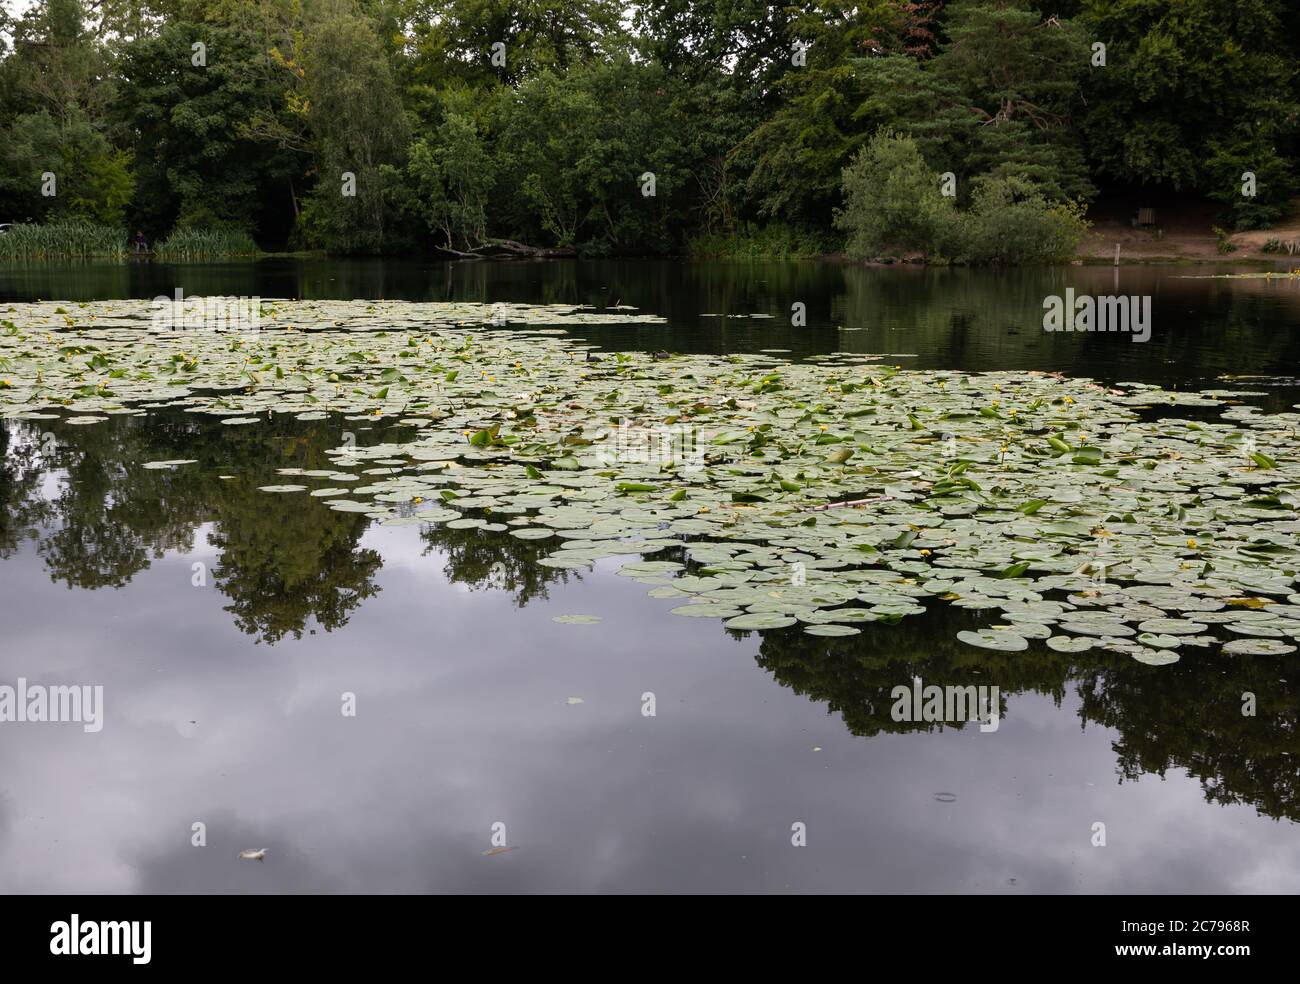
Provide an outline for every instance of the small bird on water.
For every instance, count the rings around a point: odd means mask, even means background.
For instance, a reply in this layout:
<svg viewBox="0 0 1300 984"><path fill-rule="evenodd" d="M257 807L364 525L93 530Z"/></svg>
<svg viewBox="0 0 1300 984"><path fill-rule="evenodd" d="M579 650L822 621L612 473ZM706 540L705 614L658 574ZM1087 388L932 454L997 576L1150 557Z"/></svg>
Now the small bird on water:
<svg viewBox="0 0 1300 984"><path fill-rule="evenodd" d="M263 861L267 853L268 849L264 848L258 849L250 849L241 851L239 854L240 859L256 860L260 862Z"/></svg>

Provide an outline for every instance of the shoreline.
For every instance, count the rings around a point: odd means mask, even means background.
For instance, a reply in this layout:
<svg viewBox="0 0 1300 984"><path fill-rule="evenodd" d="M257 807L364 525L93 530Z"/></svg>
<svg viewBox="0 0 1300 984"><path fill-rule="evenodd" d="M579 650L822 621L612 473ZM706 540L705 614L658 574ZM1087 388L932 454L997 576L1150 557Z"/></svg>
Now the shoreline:
<svg viewBox="0 0 1300 984"><path fill-rule="evenodd" d="M97 264L125 265L142 262L175 265L250 263L271 260L379 261L447 263L484 262L510 264L541 262L668 261L685 263L718 262L741 263L810 262L878 268L900 267L906 268L1019 269L1074 266L1191 266L1208 264L1249 267L1277 267L1288 273L1300 269L1300 254L1253 253L1192 250L1185 252L1126 252L1122 241L1118 264L1112 251L1096 252L1096 243L1086 244L1091 249L1063 262L1007 266L931 263L916 255L886 259L858 259L841 252L792 255L748 256L678 254L588 257L515 257L466 259L422 253L383 254L333 254L323 251L293 251L182 259L165 259L154 256L74 256L16 257L0 259L0 266ZM1180 237L1170 236L1161 241L1178 247ZM1235 235L1260 237L1259 231Z"/></svg>

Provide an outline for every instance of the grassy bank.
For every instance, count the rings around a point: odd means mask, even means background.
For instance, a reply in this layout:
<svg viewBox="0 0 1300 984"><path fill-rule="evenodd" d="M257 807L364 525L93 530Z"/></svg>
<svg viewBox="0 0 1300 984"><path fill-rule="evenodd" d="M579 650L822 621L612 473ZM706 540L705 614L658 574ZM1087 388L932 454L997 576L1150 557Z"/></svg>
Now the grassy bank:
<svg viewBox="0 0 1300 984"><path fill-rule="evenodd" d="M124 228L81 222L63 222L43 224L18 223L12 226L0 237L0 259L36 259L121 258L127 254L127 234Z"/></svg>
<svg viewBox="0 0 1300 984"><path fill-rule="evenodd" d="M696 259L786 259L818 257L826 253L827 245L816 236L781 226L759 226L746 225L731 233L712 233L692 238L688 245L689 256Z"/></svg>
<svg viewBox="0 0 1300 984"><path fill-rule="evenodd" d="M213 230L181 229L175 231L155 249L158 258L169 260L206 260L236 257L250 257L259 255L260 251L250 236L246 232L220 229Z"/></svg>
<svg viewBox="0 0 1300 984"><path fill-rule="evenodd" d="M99 259L122 259L131 254L127 231L123 228L83 222L62 222L41 224L22 223L13 225L0 238L0 260ZM175 231L154 250L154 255L165 260L209 260L262 255L249 234L240 231L183 229Z"/></svg>

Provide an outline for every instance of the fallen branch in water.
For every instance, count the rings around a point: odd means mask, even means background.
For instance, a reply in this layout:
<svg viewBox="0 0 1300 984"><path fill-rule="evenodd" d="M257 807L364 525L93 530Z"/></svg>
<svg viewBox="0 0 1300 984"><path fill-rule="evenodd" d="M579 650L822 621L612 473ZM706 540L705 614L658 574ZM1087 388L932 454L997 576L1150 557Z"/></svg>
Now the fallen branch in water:
<svg viewBox="0 0 1300 984"><path fill-rule="evenodd" d="M438 246L434 248L439 255L465 259L481 260L485 258L482 254L463 251L444 246Z"/></svg>
<svg viewBox="0 0 1300 984"><path fill-rule="evenodd" d="M470 260L493 259L505 260L520 258L569 258L576 255L576 250L571 247L534 247L517 241L504 239L489 239L467 251L463 251L443 246L434 247L437 253L444 256Z"/></svg>

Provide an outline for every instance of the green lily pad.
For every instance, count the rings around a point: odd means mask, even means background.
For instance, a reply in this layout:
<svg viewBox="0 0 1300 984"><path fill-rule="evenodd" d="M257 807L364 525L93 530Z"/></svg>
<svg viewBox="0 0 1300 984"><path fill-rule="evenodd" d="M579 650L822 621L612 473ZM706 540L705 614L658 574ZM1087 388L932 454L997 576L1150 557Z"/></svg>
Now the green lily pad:
<svg viewBox="0 0 1300 984"><path fill-rule="evenodd" d="M804 629L805 634L822 637L842 637L860 634L860 629L849 626L831 623L806 625Z"/></svg>
<svg viewBox="0 0 1300 984"><path fill-rule="evenodd" d="M1207 625L1198 622L1175 619L1148 619L1139 623L1138 628L1141 632L1168 635L1196 635L1206 631Z"/></svg>
<svg viewBox="0 0 1300 984"><path fill-rule="evenodd" d="M795 624L797 620L795 618L777 613L747 613L728 619L724 624L727 628L741 630L766 630L782 628Z"/></svg>
<svg viewBox="0 0 1300 984"><path fill-rule="evenodd" d="M1028 641L1022 636L1010 630L981 629L976 631L963 630L957 633L957 638L964 643L981 648L1009 652L1019 652L1028 649Z"/></svg>
<svg viewBox="0 0 1300 984"><path fill-rule="evenodd" d="M550 538L554 536L554 530L537 527L524 527L510 530L510 535L519 539L526 540L538 540Z"/></svg>
<svg viewBox="0 0 1300 984"><path fill-rule="evenodd" d="M1256 655L1265 656L1290 654L1297 650L1296 646L1271 639L1237 639L1226 643L1223 647L1223 653L1231 655Z"/></svg>
<svg viewBox="0 0 1300 984"><path fill-rule="evenodd" d="M671 614L688 617L732 618L742 614L741 610L732 606L724 604L713 604L704 603L684 605L670 610Z"/></svg>
<svg viewBox="0 0 1300 984"><path fill-rule="evenodd" d="M1164 666L1178 662L1180 658L1179 654L1165 650L1160 650L1144 648L1140 648L1130 652L1132 658L1147 665L1156 666Z"/></svg>
<svg viewBox="0 0 1300 984"><path fill-rule="evenodd" d="M1046 645L1051 649L1057 652L1068 653L1085 652L1092 648L1095 643L1093 639L1085 636L1052 636L1046 640Z"/></svg>
<svg viewBox="0 0 1300 984"><path fill-rule="evenodd" d="M238 345L218 333L142 334L152 311L146 300L8 303L0 333L0 418L95 423L120 415L188 413L222 426L268 422L280 415L343 423L366 440L332 448L323 467L280 470L285 481L320 480L314 495L330 508L396 526L442 523L485 541L494 533L557 545L540 567L575 571L617 557L625 575L713 605L712 614L739 625L894 623L940 604L989 614L1011 624L984 642L1044 639L1052 651L1081 652L1093 645L1120 652L1223 645L1207 628L1218 623L1233 636L1290 645L1300 622L1300 460L1288 443L1300 417L1240 403L1231 391L1169 391L1157 386L1031 374L900 369L851 352L789 360L785 353L672 356L668 365L646 352L601 350L565 332L577 328L663 324L663 317L620 306L600 310L563 304L503 304L504 315L479 302L275 300L276 317ZM1174 406L1203 409L1191 420L1169 412ZM177 460L144 463L149 471L181 466ZM511 324L510 332L485 329L494 319ZM1247 459L1247 432L1258 445Z"/></svg>
<svg viewBox="0 0 1300 984"><path fill-rule="evenodd" d="M1174 649L1183 644L1181 638L1177 636L1156 634L1147 632L1137 635L1137 642L1147 647L1161 649Z"/></svg>

